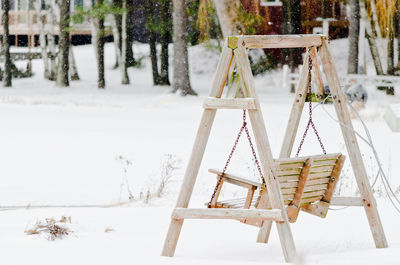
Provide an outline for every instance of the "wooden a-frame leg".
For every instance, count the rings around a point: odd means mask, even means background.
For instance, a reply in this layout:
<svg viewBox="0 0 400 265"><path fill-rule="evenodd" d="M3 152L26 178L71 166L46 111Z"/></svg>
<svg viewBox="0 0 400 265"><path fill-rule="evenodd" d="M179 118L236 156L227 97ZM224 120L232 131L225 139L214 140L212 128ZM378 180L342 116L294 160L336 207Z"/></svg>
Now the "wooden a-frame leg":
<svg viewBox="0 0 400 265"><path fill-rule="evenodd" d="M273 208L282 210L282 213L285 220L284 222L276 222L277 227L284 256L286 261L290 262L294 261L296 254L295 246L287 216L283 199L277 179L271 150L268 139L259 101L255 90L255 86L248 57L245 48L238 41L238 46L234 51L235 59L245 95L255 99L257 109L253 110L249 110L249 115L261 165L266 181L268 191L269 199Z"/></svg>
<svg viewBox="0 0 400 265"><path fill-rule="evenodd" d="M324 98L323 97L325 93L322 77L321 72L319 66L319 62L317 54L317 48L315 47L311 47L310 50L311 54L312 62L313 67L312 68L314 79L314 83L318 89L318 91L316 94L316 96L318 96L320 100Z"/></svg>
<svg viewBox="0 0 400 265"><path fill-rule="evenodd" d="M322 40L322 45L319 51L323 67L332 96L334 105L338 119L341 123L341 129L349 156L353 170L361 196L374 240L377 248L386 248L388 245L377 208L376 202L371 190L370 184L368 180L366 170L362 158L357 139L351 121L348 108L346 104L347 100L345 96L341 91L339 79L325 40Z"/></svg>
<svg viewBox="0 0 400 265"><path fill-rule="evenodd" d="M184 176L184 180L180 192L177 202L176 207L187 208L190 200L193 189L208 140L213 122L215 117L216 111L215 109L205 109L201 121L186 171ZM210 95L212 97L221 97L222 91L227 79L230 66L232 62L233 54L226 41L220 58L214 78L213 85ZM183 219L172 219L169 228L164 244L162 252L162 255L171 257L174 255L177 243L183 223Z"/></svg>

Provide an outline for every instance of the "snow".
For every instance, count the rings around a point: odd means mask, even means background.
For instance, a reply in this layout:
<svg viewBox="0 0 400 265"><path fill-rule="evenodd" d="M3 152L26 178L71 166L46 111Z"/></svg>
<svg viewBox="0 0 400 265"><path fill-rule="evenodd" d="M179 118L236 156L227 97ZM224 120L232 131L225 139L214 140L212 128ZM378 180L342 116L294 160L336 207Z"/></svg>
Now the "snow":
<svg viewBox="0 0 400 265"><path fill-rule="evenodd" d="M237 222L208 220L185 221L175 258L159 257L169 223L171 211L176 199L202 112L201 103L207 95L219 54L212 49L199 46L191 47L189 53L193 88L199 93L198 97L183 97L170 93L170 87L153 87L151 81L150 61L146 56L143 68L128 69L132 85L126 86L120 85L121 73L112 68L115 60L113 44L106 44L106 90L96 89L96 69L94 51L91 46L73 47L81 80L72 82L69 88L56 88L54 83L43 79L43 69L41 60L33 61L34 77L27 79L13 80L13 88L0 88L0 119L1 123L0 142L0 206L8 207L19 206L18 210L0 209L0 244L2 264L24 264L30 262L34 264L109 264L113 263L178 264L283 264L283 257L275 228L267 245L255 243L257 229ZM299 264L399 264L400 232L397 226L399 217L384 194L378 199L379 208L390 247L386 249L375 249L363 209L354 207L339 211L330 211L327 220L301 213L297 223L291 226L300 258ZM241 123L241 113L226 109L217 115L192 198L191 206L203 207L215 184L215 177L207 173L208 167L222 168ZM400 102L399 93L394 98L368 86L369 100L360 113L370 129L376 147L393 188L398 189L400 182L395 173L400 171L400 165L396 162L400 156L399 133L392 132L381 117L388 103L395 104ZM279 88L282 81L280 70L255 78L274 157L278 155L293 98L292 94ZM51 217L58 218L63 215L71 216L74 233L64 240L48 241L44 238L24 234L25 229L33 222ZM339 128L326 114L321 107L317 107L313 117L328 152L346 152ZM159 184L162 166L167 154L172 154L179 165L161 198L153 198L146 204L140 195L156 189ZM228 170L242 173L257 180L247 142L242 140ZM346 40L338 40L330 44L340 74L346 71ZM356 186L347 160L339 188L344 195L356 195ZM369 177L374 178L378 168L367 145L360 142ZM320 152L316 139L311 133L305 142L303 154ZM149 53L147 45L135 44L135 57L145 56ZM122 156L132 161L125 178L118 156ZM226 197L239 196L242 191L228 188L222 195ZM127 179L135 200L128 203ZM36 205L51 206L56 208L27 209L23 207ZM353 120L355 129L363 135L361 122ZM308 115L305 111L300 127L302 133ZM326 105L325 109L334 116L333 106ZM378 195L383 191L379 182L375 188ZM105 233L106 227L111 227L116 231Z"/></svg>

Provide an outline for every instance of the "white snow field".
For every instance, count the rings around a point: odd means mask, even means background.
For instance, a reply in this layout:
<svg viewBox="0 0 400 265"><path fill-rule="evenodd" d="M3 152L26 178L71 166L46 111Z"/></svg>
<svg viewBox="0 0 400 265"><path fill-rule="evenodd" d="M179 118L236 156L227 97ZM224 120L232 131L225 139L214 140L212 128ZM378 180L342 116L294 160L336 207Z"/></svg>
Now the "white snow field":
<svg viewBox="0 0 400 265"><path fill-rule="evenodd" d="M207 95L218 58L218 52L199 46L190 48L191 79L193 88L199 93L199 97L184 97L170 93L170 87L153 87L149 60L145 57L143 69L128 69L132 85L120 86L120 70L111 69L114 63L114 48L112 44L106 44L106 90L96 89L96 67L94 53L92 46L74 47L78 70L82 80L72 82L69 88L56 88L53 82L43 80L42 60L34 60L33 65L35 76L27 79L13 80L13 88L0 88L0 264L97 264L285 264L275 226L268 245L255 243L257 229L235 221L198 220L185 222L174 258L160 257L162 246L202 112L202 102ZM347 264L351 265L400 264L400 213L396 212L385 193L379 180L374 187L383 224L390 247L386 249L375 248L363 208L356 207L330 211L325 220L301 212L296 224L291 226L299 256L297 264ZM384 169L394 190L399 191L400 153L400 133L393 133L382 118L386 105L400 103L400 91L397 87L395 97L368 87L369 101L359 113L369 128ZM192 197L191 206L200 207L208 200L215 185L215 176L206 172L209 167L222 168L241 123L241 111L226 110L218 112ZM255 79L273 153L276 157L279 151L294 95L281 88L281 71L276 71ZM25 235L25 230L38 220L71 216L73 233L63 239L49 241L43 236ZM320 106L315 109L314 120L328 152L346 152L338 124ZM257 179L247 142L243 138L228 170L242 173L247 177ZM157 190L168 154L179 168L173 171L162 197L153 196L146 202L146 193L152 194ZM343 195L356 195L358 190L347 160L337 192ZM346 72L346 39L330 43L339 74ZM374 179L378 169L371 150L365 143L359 141L370 180ZM320 154L319 145L311 131L300 154ZM148 55L147 45L135 44L135 56ZM227 198L242 195L240 190L228 189L221 195ZM308 117L305 109L296 143L297 145ZM118 156L123 156L133 163L129 166L121 167ZM365 136L361 122L354 118L354 128ZM334 115L333 105L325 105L325 110ZM133 198L129 200L128 184Z"/></svg>

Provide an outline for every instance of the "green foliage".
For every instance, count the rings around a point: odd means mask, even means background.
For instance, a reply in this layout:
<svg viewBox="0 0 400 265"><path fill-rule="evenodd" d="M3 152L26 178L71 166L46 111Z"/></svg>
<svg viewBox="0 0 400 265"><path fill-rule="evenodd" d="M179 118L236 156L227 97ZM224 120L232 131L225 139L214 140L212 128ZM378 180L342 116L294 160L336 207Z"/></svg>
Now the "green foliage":
<svg viewBox="0 0 400 265"><path fill-rule="evenodd" d="M84 7L77 7L75 11L73 16L71 17L71 21L76 24L83 23L86 16L87 17L101 19L105 19L107 15L112 14L121 15L125 12L128 11L122 8L117 6L110 2L106 1L104 1L104 2L96 4L90 8Z"/></svg>
<svg viewBox="0 0 400 265"><path fill-rule="evenodd" d="M200 1L196 0L192 0L188 1L187 11L188 17L188 38L190 45L194 45L198 44L199 40L199 36L200 34L198 28L197 30L196 22L198 17L198 13Z"/></svg>
<svg viewBox="0 0 400 265"><path fill-rule="evenodd" d="M210 39L218 39L222 38L222 33L218 24L218 20L215 8L211 0L200 0L197 15L196 23L196 27L199 32L199 41L204 42Z"/></svg>
<svg viewBox="0 0 400 265"><path fill-rule="evenodd" d="M236 27L237 25L238 32L239 34L248 35L253 35L257 34L257 31L258 27L259 27L265 23L265 18L258 14L251 13L246 11L241 4L240 5L237 10Z"/></svg>

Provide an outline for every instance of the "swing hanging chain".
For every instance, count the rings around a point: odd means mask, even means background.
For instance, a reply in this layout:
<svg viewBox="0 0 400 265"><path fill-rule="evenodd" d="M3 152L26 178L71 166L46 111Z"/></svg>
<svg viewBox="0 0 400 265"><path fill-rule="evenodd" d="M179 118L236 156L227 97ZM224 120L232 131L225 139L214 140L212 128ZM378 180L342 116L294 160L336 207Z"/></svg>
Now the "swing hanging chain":
<svg viewBox="0 0 400 265"><path fill-rule="evenodd" d="M259 163L251 138L250 134L247 127L246 116L246 110L243 110L243 123L240 129L228 158L223 169L221 173L218 177L217 183L215 187L210 200L208 204L208 208L212 208L212 203L217 193L219 188L222 183L222 178L226 172L227 169L233 155L236 149L241 136L243 132L243 130L245 130L255 162L261 178L264 187L266 186L266 182Z"/></svg>
<svg viewBox="0 0 400 265"><path fill-rule="evenodd" d="M316 136L319 142L320 146L322 150L325 155L327 154L324 146L317 130L313 121L312 102L312 89L311 85L312 81L311 79L312 71L312 63L311 52L312 51L308 50L309 54L308 67L308 84L309 104L309 119L305 130L302 138L299 145L298 149L296 153L297 158L301 150L306 137L310 126L311 125Z"/></svg>

